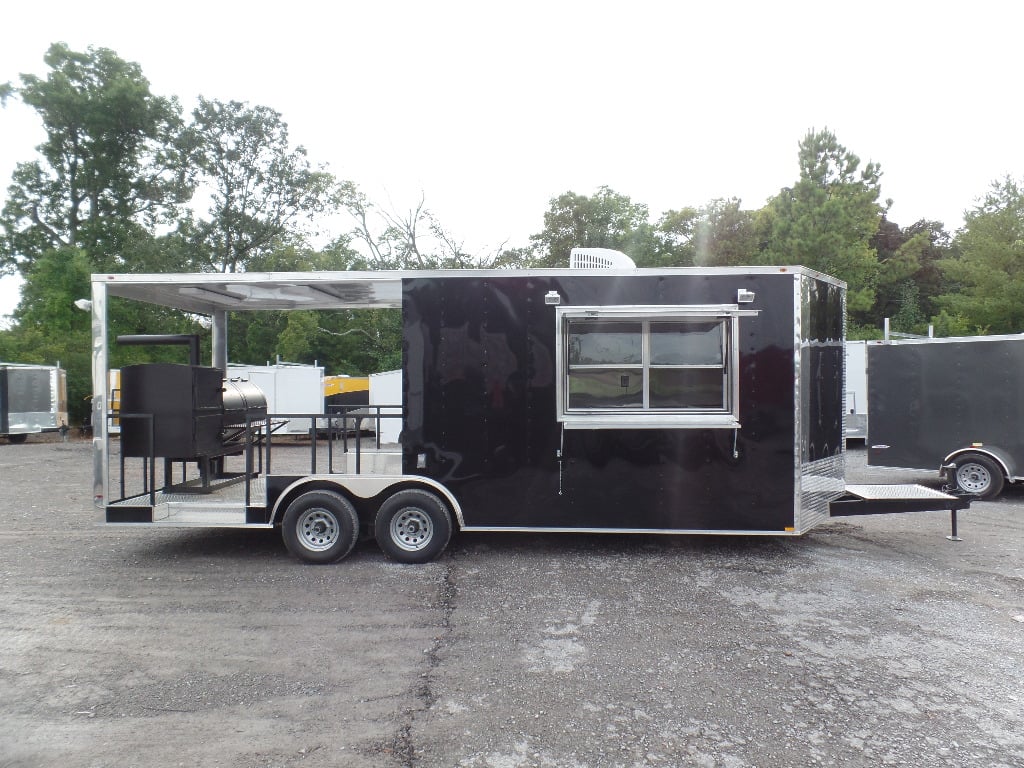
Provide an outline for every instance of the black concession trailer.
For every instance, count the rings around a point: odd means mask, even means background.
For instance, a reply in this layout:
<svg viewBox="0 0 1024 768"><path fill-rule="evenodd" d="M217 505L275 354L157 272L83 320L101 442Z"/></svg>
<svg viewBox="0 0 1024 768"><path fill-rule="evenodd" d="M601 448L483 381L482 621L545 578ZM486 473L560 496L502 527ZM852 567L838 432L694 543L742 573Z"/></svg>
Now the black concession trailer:
<svg viewBox="0 0 1024 768"><path fill-rule="evenodd" d="M1024 334L1014 335L915 339L868 343L868 463L872 465L937 470L952 486L983 498L995 498L1007 484L1024 481Z"/></svg>
<svg viewBox="0 0 1024 768"><path fill-rule="evenodd" d="M425 562L443 551L453 527L468 531L614 532L799 536L834 515L966 508L968 501L921 486L846 486L844 479L844 284L802 267L737 268L501 270L93 276L95 425L95 497L107 523L140 526L226 526L279 528L290 551L303 560L326 563L347 555L360 535L373 535L387 555L404 562ZM220 406L191 385L216 379L227 369L227 313L258 310L392 308L402 311L403 374L400 441L382 456L360 448L340 456L331 435L321 445L315 435L304 467L288 464L274 435L278 414ZM130 298L210 316L213 364L196 371L122 377L121 447L107 436L107 305ZM182 395L130 393L130 387L169 386L173 379ZM176 402L175 440L165 440L160 433L172 400Z"/></svg>

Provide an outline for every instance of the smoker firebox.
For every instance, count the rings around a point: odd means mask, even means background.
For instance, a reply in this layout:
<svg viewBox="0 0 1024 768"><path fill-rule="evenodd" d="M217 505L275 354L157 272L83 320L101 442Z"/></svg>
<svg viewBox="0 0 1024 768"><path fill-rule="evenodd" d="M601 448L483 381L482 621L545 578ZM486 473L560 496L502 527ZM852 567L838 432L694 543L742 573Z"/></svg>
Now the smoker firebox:
<svg viewBox="0 0 1024 768"><path fill-rule="evenodd" d="M219 369L185 365L156 363L127 366L121 370L121 411L126 414L151 414L153 456L188 459L219 453L221 445L219 437L222 425L222 373ZM123 418L121 439L123 455L133 457L150 456L150 426L146 418Z"/></svg>
<svg viewBox="0 0 1024 768"><path fill-rule="evenodd" d="M129 457L161 457L183 460L222 455L238 448L231 427L244 428L247 416L251 421L266 418L266 401L259 389L245 382L224 381L222 372L217 368L176 364L155 363L126 366L121 371L121 414L152 415L152 455L150 451L150 424L147 418L122 417L122 452Z"/></svg>

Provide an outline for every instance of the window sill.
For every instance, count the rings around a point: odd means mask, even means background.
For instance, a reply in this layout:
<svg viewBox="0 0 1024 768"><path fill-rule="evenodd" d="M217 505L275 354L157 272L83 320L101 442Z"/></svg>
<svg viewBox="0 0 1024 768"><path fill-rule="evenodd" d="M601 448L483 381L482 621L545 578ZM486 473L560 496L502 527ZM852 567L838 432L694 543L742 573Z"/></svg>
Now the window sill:
<svg viewBox="0 0 1024 768"><path fill-rule="evenodd" d="M642 415L624 414L578 415L570 414L561 416L559 420L566 429L739 429L741 425L738 419L730 414L658 414Z"/></svg>

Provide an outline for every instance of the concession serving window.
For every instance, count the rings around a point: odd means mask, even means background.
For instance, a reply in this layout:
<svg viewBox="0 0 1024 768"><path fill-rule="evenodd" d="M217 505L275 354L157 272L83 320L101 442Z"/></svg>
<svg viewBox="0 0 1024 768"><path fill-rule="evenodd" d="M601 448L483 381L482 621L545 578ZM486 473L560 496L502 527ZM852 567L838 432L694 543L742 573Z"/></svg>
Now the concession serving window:
<svg viewBox="0 0 1024 768"><path fill-rule="evenodd" d="M567 428L590 429L615 428L738 428L738 326L740 316L756 314L756 310L741 310L735 305L557 307L558 420Z"/></svg>

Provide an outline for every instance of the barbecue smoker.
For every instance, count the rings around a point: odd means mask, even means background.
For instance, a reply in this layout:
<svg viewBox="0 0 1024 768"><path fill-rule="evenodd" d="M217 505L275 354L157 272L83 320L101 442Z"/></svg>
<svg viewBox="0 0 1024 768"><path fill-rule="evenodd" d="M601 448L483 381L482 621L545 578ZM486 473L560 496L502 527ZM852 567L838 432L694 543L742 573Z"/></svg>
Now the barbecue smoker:
<svg viewBox="0 0 1024 768"><path fill-rule="evenodd" d="M121 369L121 448L123 456L148 459L163 458L165 462L165 485L171 485L171 467L174 462L197 462L201 482L181 483L175 488L180 492L208 491L213 479L230 479L223 474L223 457L242 453L247 431L264 425L267 415L266 398L257 386L247 381L224 378L221 369L198 365L198 336L122 336L117 339L120 344L188 344L191 348L189 365L162 363L129 365Z"/></svg>

